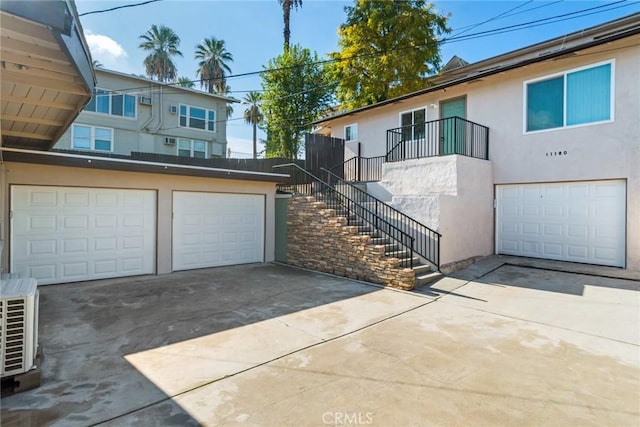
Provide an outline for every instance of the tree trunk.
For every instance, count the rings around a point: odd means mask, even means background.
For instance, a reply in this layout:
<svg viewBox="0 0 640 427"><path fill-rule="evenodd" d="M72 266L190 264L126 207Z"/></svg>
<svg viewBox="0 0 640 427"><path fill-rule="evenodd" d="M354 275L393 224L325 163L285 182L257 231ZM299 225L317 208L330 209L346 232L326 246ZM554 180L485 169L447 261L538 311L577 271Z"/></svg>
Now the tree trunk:
<svg viewBox="0 0 640 427"><path fill-rule="evenodd" d="M257 124L254 120L253 125L253 159L257 159Z"/></svg>

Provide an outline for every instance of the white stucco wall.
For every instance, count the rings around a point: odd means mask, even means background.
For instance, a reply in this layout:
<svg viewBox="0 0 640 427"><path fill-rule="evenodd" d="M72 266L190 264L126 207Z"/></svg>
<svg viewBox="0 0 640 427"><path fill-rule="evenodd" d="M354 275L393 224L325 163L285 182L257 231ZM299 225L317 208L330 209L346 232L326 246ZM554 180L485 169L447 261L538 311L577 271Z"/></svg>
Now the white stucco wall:
<svg viewBox="0 0 640 427"><path fill-rule="evenodd" d="M493 184L555 182L613 179L625 179L627 183L627 268L640 271L640 36L633 36L606 45L584 50L576 54L531 65L480 79L324 123L324 127L330 127L333 136L342 137L345 124L358 123L359 140L362 144L362 155L366 157L384 155L386 150L386 130L399 126L400 112L423 107L427 107L427 120L439 119L439 104L444 101L464 96L467 104L467 120L489 127L489 159L493 166ZM614 60L614 116L612 122L556 129L528 134L523 131L524 113L524 81L610 60ZM418 181L412 191L415 196L425 181L410 162L402 162L407 177L396 176L392 185L410 189L409 182ZM477 221L477 227L494 230L494 216ZM432 191L442 191L438 177L431 176ZM426 174L433 175L432 171L424 170ZM432 167L441 167L437 162Z"/></svg>
<svg viewBox="0 0 640 427"><path fill-rule="evenodd" d="M274 260L275 242L275 198L276 186L274 182L268 182L184 176L153 173L130 172L85 168L6 162L3 166L5 173L5 179L0 188L0 221L9 224L9 214L8 209L1 210L3 205L9 207L10 188L11 184L28 185L76 186L103 188L142 189L157 191L157 274L163 274L172 272L172 211L174 191L190 191L255 194L265 194L265 251L264 258L266 263ZM0 262L4 272L8 270L8 243L7 241ZM9 239L9 226L5 226L5 238Z"/></svg>
<svg viewBox="0 0 640 427"><path fill-rule="evenodd" d="M493 218L493 187L492 166L490 162L456 155L418 159L385 164L383 181L377 183L374 191L391 194L393 206L411 217L442 234L441 247L441 265L477 256L491 254L493 250L493 228L484 226L491 223Z"/></svg>

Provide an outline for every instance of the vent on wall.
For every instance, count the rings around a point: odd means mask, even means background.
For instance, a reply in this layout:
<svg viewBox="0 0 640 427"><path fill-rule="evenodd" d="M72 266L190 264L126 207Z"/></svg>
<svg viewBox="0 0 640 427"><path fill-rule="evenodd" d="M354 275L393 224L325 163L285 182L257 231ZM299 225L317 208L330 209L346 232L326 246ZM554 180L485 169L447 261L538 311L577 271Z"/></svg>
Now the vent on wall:
<svg viewBox="0 0 640 427"><path fill-rule="evenodd" d="M139 96L138 99L139 104L146 105L151 105L152 101L151 102L151 97Z"/></svg>
<svg viewBox="0 0 640 427"><path fill-rule="evenodd" d="M174 137L165 137L164 140L164 144L169 145L175 145L176 143L176 138Z"/></svg>
<svg viewBox="0 0 640 427"><path fill-rule="evenodd" d="M1 293L0 306L0 361L2 377L20 374L28 371L34 367L34 361L37 347L38 309L38 298L37 281L32 278L27 279L2 279L0 286Z"/></svg>
<svg viewBox="0 0 640 427"><path fill-rule="evenodd" d="M170 113L173 114L177 114L178 110L178 106L176 105L170 105L169 110Z"/></svg>

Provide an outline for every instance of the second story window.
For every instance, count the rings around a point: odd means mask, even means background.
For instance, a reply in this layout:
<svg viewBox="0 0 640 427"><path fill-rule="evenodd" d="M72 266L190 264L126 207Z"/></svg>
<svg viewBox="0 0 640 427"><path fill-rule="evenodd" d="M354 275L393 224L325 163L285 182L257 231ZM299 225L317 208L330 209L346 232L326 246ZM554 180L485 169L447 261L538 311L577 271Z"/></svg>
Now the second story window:
<svg viewBox="0 0 640 427"><path fill-rule="evenodd" d="M525 132L529 132L609 121L613 120L612 86L613 82L613 61L601 64L577 69L531 81L525 82Z"/></svg>
<svg viewBox="0 0 640 427"><path fill-rule="evenodd" d="M95 89L94 95L91 100L84 109L84 111L94 112L116 116L131 118L136 118L136 97L133 95L117 93L113 93L102 89Z"/></svg>
<svg viewBox="0 0 640 427"><path fill-rule="evenodd" d="M212 131L216 131L215 120L215 111L181 104L180 106L179 125L183 127Z"/></svg>
<svg viewBox="0 0 640 427"><path fill-rule="evenodd" d="M87 150L104 151L109 152L113 151L113 129L91 126L74 124L72 128L72 148L76 149Z"/></svg>

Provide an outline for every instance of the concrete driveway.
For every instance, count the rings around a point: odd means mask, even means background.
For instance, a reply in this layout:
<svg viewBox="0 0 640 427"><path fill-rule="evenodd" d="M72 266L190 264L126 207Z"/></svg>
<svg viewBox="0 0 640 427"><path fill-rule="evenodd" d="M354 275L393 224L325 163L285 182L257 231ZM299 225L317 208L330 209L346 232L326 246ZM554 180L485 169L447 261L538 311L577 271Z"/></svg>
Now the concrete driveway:
<svg viewBox="0 0 640 427"><path fill-rule="evenodd" d="M509 265L493 257L413 294L276 265L252 265L45 287L41 288L40 333L45 356L43 385L37 389L2 399L2 425L139 425L162 426L207 425L587 425L638 425L640 416L640 282Z"/></svg>

